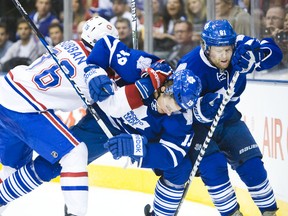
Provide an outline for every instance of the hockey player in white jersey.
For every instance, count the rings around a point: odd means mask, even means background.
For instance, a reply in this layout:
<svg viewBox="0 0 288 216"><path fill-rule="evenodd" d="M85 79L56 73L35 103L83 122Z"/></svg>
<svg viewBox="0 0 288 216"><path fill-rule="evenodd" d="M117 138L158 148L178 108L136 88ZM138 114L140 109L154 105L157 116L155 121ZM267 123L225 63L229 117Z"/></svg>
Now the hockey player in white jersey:
<svg viewBox="0 0 288 216"><path fill-rule="evenodd" d="M86 214L88 193L87 148L83 142L79 141L55 114L54 110L70 111L83 106L83 102L54 60L49 54L45 54L28 66L18 66L10 70L8 74L0 79L0 158L5 170L8 165L10 171L20 169L9 177L14 181L2 181L0 192L0 205L4 205L39 186L42 182L57 176L61 170L60 178L61 186L69 214L82 216ZM70 40L61 43L53 48L59 62L65 70L69 71L70 76L81 90L85 97L91 100L90 94L84 78L84 69L87 65L86 60L92 48L87 42ZM84 26L86 33L96 41L106 35L118 36L117 29L102 17L93 17ZM32 153L33 149L41 156L32 162ZM2 175L2 180L6 177Z"/></svg>
<svg viewBox="0 0 288 216"><path fill-rule="evenodd" d="M245 123L241 119L241 114L236 107L245 88L247 83L246 74L271 68L281 62L282 56L281 50L271 38L265 38L260 41L258 39L236 34L231 25L227 20L213 20L206 23L201 35L203 43L180 59L177 69L181 70L184 68L193 70L200 79L203 87L200 99L193 109L195 118L193 125L195 132L192 148L192 160L194 161L199 153L199 144L203 144L209 130L211 124L222 101L223 95L236 70L240 72L231 100L226 106L222 117L215 131L202 160L199 166L199 173L208 190L214 204L222 216L241 216L240 207L229 178L227 165L227 161L246 185L254 202L263 216L272 216L276 215L277 206L274 194L268 178L267 173L263 164L261 151Z"/></svg>

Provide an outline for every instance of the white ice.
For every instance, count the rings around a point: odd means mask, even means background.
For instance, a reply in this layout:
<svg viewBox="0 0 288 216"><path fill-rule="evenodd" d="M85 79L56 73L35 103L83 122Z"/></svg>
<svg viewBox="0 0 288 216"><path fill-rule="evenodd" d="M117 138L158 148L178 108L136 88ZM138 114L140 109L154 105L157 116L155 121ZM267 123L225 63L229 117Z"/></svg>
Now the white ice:
<svg viewBox="0 0 288 216"><path fill-rule="evenodd" d="M153 200L152 194L148 194L137 192L96 187L89 187L89 201L88 216L143 216L144 214L143 209L146 204L151 204ZM64 216L64 203L59 183L45 183L34 191L12 202L2 214L4 216L45 216ZM185 200L179 212L178 216L219 216L215 208L210 207L197 203L190 202Z"/></svg>

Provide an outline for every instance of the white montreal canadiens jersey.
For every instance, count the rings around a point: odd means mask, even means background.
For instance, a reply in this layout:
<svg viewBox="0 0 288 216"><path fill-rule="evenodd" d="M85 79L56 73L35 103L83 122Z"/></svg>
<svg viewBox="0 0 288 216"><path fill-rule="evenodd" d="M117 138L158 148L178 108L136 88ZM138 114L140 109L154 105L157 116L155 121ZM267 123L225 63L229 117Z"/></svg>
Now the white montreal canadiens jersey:
<svg viewBox="0 0 288 216"><path fill-rule="evenodd" d="M53 58L50 54L46 53L33 62L30 66L18 66L12 69L5 77L1 77L0 82L0 104L9 109L20 112L35 112L49 110L49 109L67 111L71 111L84 105L84 103L62 71L61 71ZM52 49L57 56L57 58L63 69L63 70L68 71L70 76L87 99L91 100L87 86L84 80L84 68L87 66L86 61L88 53L82 43L70 40L59 44Z"/></svg>

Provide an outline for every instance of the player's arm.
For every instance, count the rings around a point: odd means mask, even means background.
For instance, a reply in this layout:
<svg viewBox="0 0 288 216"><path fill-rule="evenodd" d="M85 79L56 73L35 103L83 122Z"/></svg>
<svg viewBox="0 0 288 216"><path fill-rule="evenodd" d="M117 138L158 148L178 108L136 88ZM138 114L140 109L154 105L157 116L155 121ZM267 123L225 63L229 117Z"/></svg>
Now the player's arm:
<svg viewBox="0 0 288 216"><path fill-rule="evenodd" d="M148 142L147 137L136 134L121 134L111 138L104 145L112 154L114 159L118 159L124 156L130 157L133 161L137 161L139 167L144 168L148 168L167 169L175 167L182 161L188 151L180 145L182 140L182 142L186 142L182 137L178 137L177 143L162 139L158 142ZM188 140L191 140L192 133L187 134Z"/></svg>
<svg viewBox="0 0 288 216"><path fill-rule="evenodd" d="M283 55L280 48L277 45L272 38L265 38L260 41L257 39L242 35L238 35L237 37L235 50L231 61L234 71L238 71L243 74L252 73L254 70L259 71L272 68L274 66L280 63L282 59Z"/></svg>
<svg viewBox="0 0 288 216"><path fill-rule="evenodd" d="M206 124L210 124L212 123L221 104L223 99L223 95L219 93L208 93L198 99L197 102L193 108L193 112L194 120L198 121L198 122ZM239 103L240 99L239 97L235 96L233 96L229 102L225 107L224 111L220 119L220 122L222 122L229 118L235 110L235 106Z"/></svg>
<svg viewBox="0 0 288 216"><path fill-rule="evenodd" d="M141 75L142 77L133 84L128 85L121 88L117 88L115 84L113 85L111 80L108 77L105 71L101 67L95 66L91 66L85 74L85 80L88 85L90 94L95 102L104 102L98 104L104 106L106 103L108 107L118 107L119 102L123 101L127 101L127 103L122 102L133 109L143 105L141 99L146 99L156 91L164 82L169 75L172 74L172 68L163 60L159 60L143 71ZM117 95L113 96L116 92L117 90ZM128 109L124 109L124 111ZM138 102L141 101L141 103Z"/></svg>
<svg viewBox="0 0 288 216"><path fill-rule="evenodd" d="M190 147L192 142L193 134L191 117L192 114L190 109L189 114L185 113L179 114L175 118L171 117L166 117L166 123L162 122L161 124L163 128L158 130L161 131L160 137L158 142L154 141L150 141L145 137L140 135L126 134L121 134L110 139L104 146L109 149L115 159L117 159L123 156L129 156L133 160L138 162L138 167L146 168L150 168L167 169L175 167L182 161ZM136 140L135 136L139 137ZM141 152L141 154L137 153Z"/></svg>
<svg viewBox="0 0 288 216"><path fill-rule="evenodd" d="M92 64L97 65L101 67L106 71L110 66L125 82L129 83L133 83L140 78L142 71L146 68L150 67L151 64L159 60L160 59L156 56L140 50L131 49L119 40L113 37L109 36L105 36L98 41L96 43L87 59L87 64Z"/></svg>

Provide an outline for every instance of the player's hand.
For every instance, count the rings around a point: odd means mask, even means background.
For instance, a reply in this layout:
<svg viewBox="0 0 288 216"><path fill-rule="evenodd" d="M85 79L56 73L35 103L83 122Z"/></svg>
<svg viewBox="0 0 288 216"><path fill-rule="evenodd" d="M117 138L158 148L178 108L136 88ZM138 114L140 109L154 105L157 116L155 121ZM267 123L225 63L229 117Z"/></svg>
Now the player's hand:
<svg viewBox="0 0 288 216"><path fill-rule="evenodd" d="M173 70L169 64L163 59L161 59L154 63L148 68L143 71L141 75L142 79L143 77L147 77L149 76L152 82L152 84L155 90L156 90L162 86L164 82L167 78L169 76L172 74Z"/></svg>
<svg viewBox="0 0 288 216"><path fill-rule="evenodd" d="M136 134L120 134L109 139L104 145L104 147L108 149L112 154L114 159L118 159L122 157L123 156L128 156L137 161L141 160L139 159L145 156L146 152L146 146L145 146L148 142L146 137Z"/></svg>
<svg viewBox="0 0 288 216"><path fill-rule="evenodd" d="M261 49L261 45L259 40L255 38L249 40L243 45L247 48L245 49L252 51L253 54L255 58L255 62L257 63L261 61L262 58L263 60L264 55L263 51Z"/></svg>
<svg viewBox="0 0 288 216"><path fill-rule="evenodd" d="M159 88L162 86L167 77L171 75L173 70L172 69L169 64L164 61L166 60L158 60L158 61L154 63L148 68L143 71L141 75L142 78L138 80L135 82L135 86L136 86L143 99L147 99L151 95Z"/></svg>
<svg viewBox="0 0 288 216"><path fill-rule="evenodd" d="M107 75L107 74L104 69L96 65L88 65L84 70L85 74L84 75L85 82L87 83L89 90L90 95L92 99L96 102L105 100L109 96L114 94L114 91L112 86L112 82Z"/></svg>
<svg viewBox="0 0 288 216"><path fill-rule="evenodd" d="M233 70L236 71L240 72L242 74L246 74L251 73L254 71L256 62L255 61L255 57L252 51L250 46L246 44L242 44L238 46L234 52L231 62L232 64Z"/></svg>
<svg viewBox="0 0 288 216"><path fill-rule="evenodd" d="M215 117L218 110L221 104L223 99L223 95L222 94L214 93L208 93L202 97L199 98L197 102L193 108L195 118L199 121L203 123L207 123L212 122Z"/></svg>
<svg viewBox="0 0 288 216"><path fill-rule="evenodd" d="M149 96L153 94L155 90L154 88L151 80L150 77L145 77L140 79L135 82L135 85L139 92L142 98L142 99L146 99L150 97Z"/></svg>

